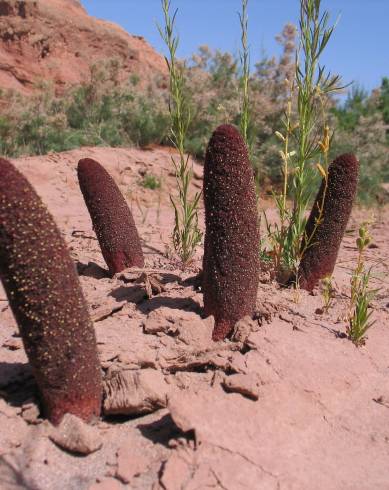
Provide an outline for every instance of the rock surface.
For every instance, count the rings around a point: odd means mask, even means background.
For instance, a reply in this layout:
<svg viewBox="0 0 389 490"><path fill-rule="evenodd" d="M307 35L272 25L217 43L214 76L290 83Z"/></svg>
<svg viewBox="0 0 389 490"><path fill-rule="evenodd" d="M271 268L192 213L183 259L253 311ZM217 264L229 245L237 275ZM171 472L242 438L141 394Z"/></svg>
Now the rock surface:
<svg viewBox="0 0 389 490"><path fill-rule="evenodd" d="M66 414L58 426L51 429L49 438L60 447L71 452L86 455L96 451L102 447L103 441L96 428L87 424L77 417L71 414Z"/></svg>
<svg viewBox="0 0 389 490"><path fill-rule="evenodd" d="M260 382L257 376L248 374L247 375L241 374L237 374L225 377L222 385L227 392L238 393L250 399L258 400L259 394L259 390Z"/></svg>
<svg viewBox="0 0 389 490"><path fill-rule="evenodd" d="M157 77L164 84L166 69L164 60L142 37L128 34L116 24L100 20L89 16L78 0L1 0L0 5L0 88L5 89L13 89L26 94L39 90L40 84L50 82L54 85L56 92L60 94L67 86L89 81L91 66L99 61L114 59L121 64L119 79L126 83L131 75L136 75L141 83L148 84Z"/></svg>
<svg viewBox="0 0 389 490"><path fill-rule="evenodd" d="M122 370L114 371L104 379L104 413L107 415L140 415L153 412L161 408L166 407L167 401L168 386L165 381L164 377L160 371L151 369L145 369L136 371Z"/></svg>
<svg viewBox="0 0 389 490"><path fill-rule="evenodd" d="M147 470L149 463L148 459L142 451L142 448L133 443L132 440L130 444L126 441L119 449L117 455L117 462L116 477L124 483L130 483L134 477L139 475Z"/></svg>

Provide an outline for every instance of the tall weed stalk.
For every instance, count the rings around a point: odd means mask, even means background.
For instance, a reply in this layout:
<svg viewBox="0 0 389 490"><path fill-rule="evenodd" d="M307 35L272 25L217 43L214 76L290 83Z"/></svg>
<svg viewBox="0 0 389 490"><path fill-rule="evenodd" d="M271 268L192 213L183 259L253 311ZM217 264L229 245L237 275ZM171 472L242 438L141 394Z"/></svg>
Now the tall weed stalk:
<svg viewBox="0 0 389 490"><path fill-rule="evenodd" d="M321 0L300 0L300 18L299 22L300 38L299 46L296 56L295 71L293 80L285 80L289 92L283 122L283 131L275 134L284 144L280 154L282 164L283 186L280 194L273 194L279 216L279 224L273 226L267 225L270 249L267 255L273 262L276 273L281 279L296 271L303 255L307 248L312 245L312 238L321 221L325 192L320 206L318 219L311 237L305 237L306 213L311 197L311 191L316 171L327 182L328 158L332 137L326 118L328 100L330 95L343 89L340 77L326 72L325 67L320 65L320 59L333 33L335 26L329 27L329 12L321 13ZM289 206L289 198L293 204Z"/></svg>
<svg viewBox="0 0 389 490"><path fill-rule="evenodd" d="M242 68L241 85L241 106L240 127L241 133L245 141L248 148L250 147L248 133L250 118L249 82L250 72L250 56L248 42L248 0L242 0L242 11L238 14L239 18L241 30L241 44L240 59Z"/></svg>
<svg viewBox="0 0 389 490"><path fill-rule="evenodd" d="M198 205L202 193L196 193L192 200L190 197L189 192L193 171L189 161L189 155L185 155L185 142L191 120L191 113L185 95L184 67L179 63L176 56L180 38L175 33L175 25L177 9L172 16L170 10L171 4L170 0L161 0L164 17L164 27L158 27L159 32L168 49L169 56L165 58L169 70L170 86L170 95L169 110L171 121L171 129L170 140L179 153L178 161L172 156L172 162L174 166L178 191L178 199L170 194L170 199L174 209L175 223L172 236L174 248L182 262L183 266L187 265L194 255L196 247L201 241L202 235L198 226Z"/></svg>

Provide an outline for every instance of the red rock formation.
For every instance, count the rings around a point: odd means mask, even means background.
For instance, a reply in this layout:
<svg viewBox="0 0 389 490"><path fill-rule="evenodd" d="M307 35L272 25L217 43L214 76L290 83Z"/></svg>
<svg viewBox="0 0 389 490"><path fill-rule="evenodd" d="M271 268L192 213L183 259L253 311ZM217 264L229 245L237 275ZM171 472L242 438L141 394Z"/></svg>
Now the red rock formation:
<svg viewBox="0 0 389 490"><path fill-rule="evenodd" d="M147 83L159 75L164 78L166 74L165 60L141 37L130 35L117 25L90 17L78 0L0 0L0 88L5 89L13 89L26 94L33 92L37 85L43 81L53 81L57 93L63 91L67 86L89 81L91 65L101 60L116 59L120 61L122 67L119 76L120 80L127 81L131 74L138 75L141 83Z"/></svg>

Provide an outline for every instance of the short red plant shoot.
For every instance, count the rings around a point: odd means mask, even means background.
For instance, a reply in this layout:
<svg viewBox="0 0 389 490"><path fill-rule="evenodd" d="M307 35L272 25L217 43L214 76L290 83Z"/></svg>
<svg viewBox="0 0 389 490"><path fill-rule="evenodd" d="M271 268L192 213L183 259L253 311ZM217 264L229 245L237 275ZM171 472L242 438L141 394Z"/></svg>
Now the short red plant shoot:
<svg viewBox="0 0 389 490"><path fill-rule="evenodd" d="M111 176L100 164L92 159L87 158L79 161L78 166L78 176L80 187L92 221L93 227L99 242L102 253L111 275L118 273L127 268L144 266L144 258L138 233L132 214L121 192Z"/></svg>
<svg viewBox="0 0 389 490"><path fill-rule="evenodd" d="M335 159L330 165L328 171L327 181L323 180L305 228L305 238L302 245L304 251L298 272L298 283L301 288L311 292L320 280L332 275L336 262L339 250L351 213L358 185L359 163L356 157L352 154L343 154Z"/></svg>

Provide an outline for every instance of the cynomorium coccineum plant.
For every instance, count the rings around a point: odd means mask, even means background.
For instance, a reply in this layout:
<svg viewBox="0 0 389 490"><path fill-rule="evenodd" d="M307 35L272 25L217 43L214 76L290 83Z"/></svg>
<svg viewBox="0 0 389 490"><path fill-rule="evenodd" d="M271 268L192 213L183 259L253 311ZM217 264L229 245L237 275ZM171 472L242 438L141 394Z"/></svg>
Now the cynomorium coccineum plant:
<svg viewBox="0 0 389 490"><path fill-rule="evenodd" d="M106 170L97 162L92 159L87 158L79 161L78 166L78 177L81 190L84 197L103 256L112 276L128 267L144 267L144 258L139 237L132 214L124 198L115 182Z"/></svg>
<svg viewBox="0 0 389 490"><path fill-rule="evenodd" d="M298 283L301 288L312 291L319 281L333 273L339 250L351 212L357 188L359 171L359 162L353 154L343 154L335 159L329 167L327 177L323 180L305 228L305 237L302 244L303 255L298 270Z"/></svg>
<svg viewBox="0 0 389 490"><path fill-rule="evenodd" d="M52 217L28 181L6 160L0 158L0 276L19 329L29 361L32 366L41 397L43 410L52 423L57 424L67 412L88 421L100 415L102 392L101 374L97 351L95 335L73 262L62 237Z"/></svg>
<svg viewBox="0 0 389 490"><path fill-rule="evenodd" d="M245 316L254 313L258 283L259 267L259 229L253 171L249 161L247 148L241 135L235 127L230 125L223 125L218 127L211 137L206 154L204 172L204 195L206 227L203 266L203 286L205 315L214 315L215 321L213 336L215 341L224 339L231 333L236 322Z"/></svg>

